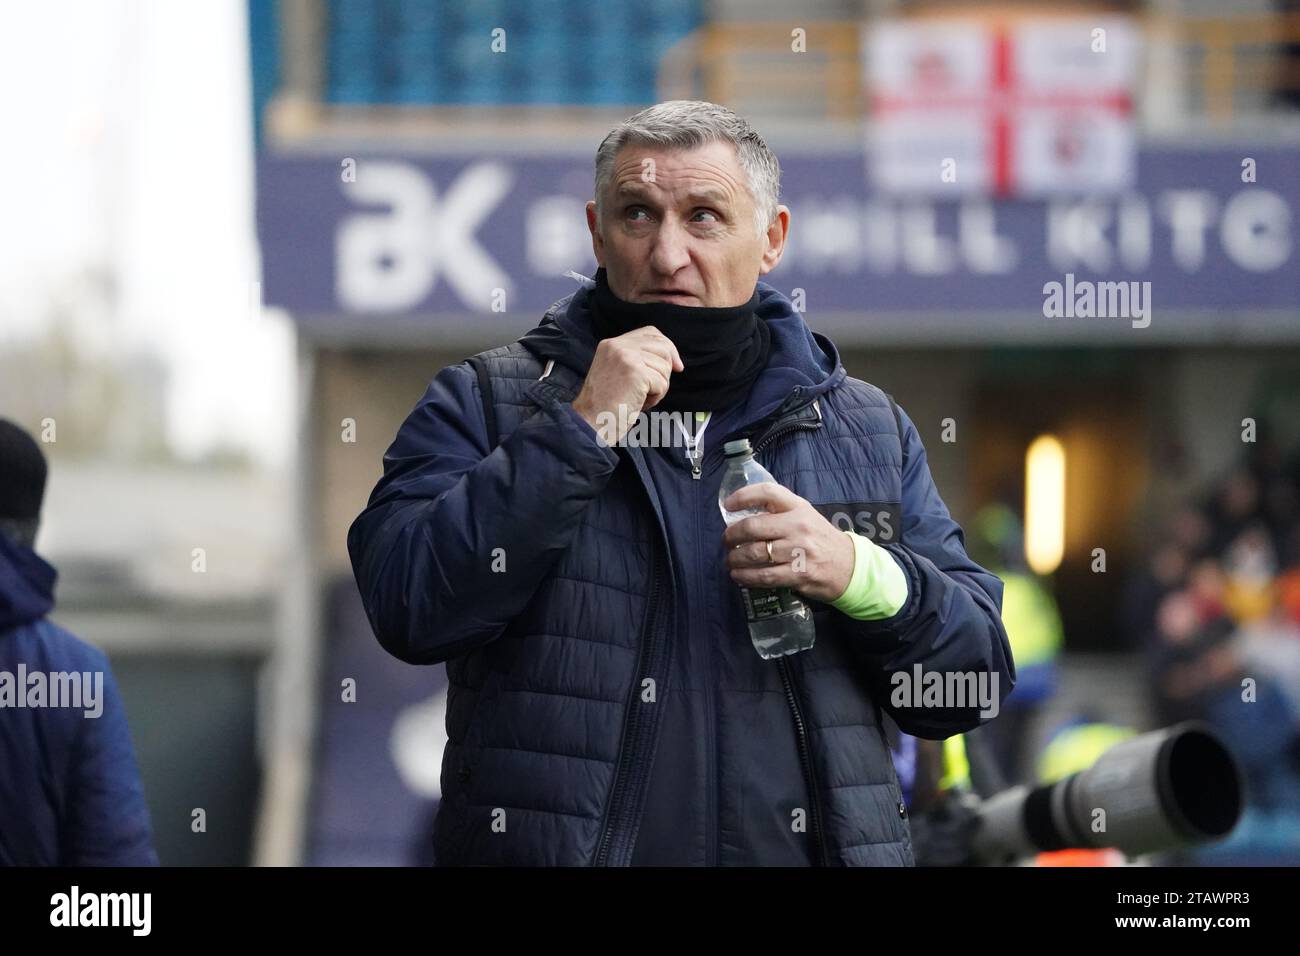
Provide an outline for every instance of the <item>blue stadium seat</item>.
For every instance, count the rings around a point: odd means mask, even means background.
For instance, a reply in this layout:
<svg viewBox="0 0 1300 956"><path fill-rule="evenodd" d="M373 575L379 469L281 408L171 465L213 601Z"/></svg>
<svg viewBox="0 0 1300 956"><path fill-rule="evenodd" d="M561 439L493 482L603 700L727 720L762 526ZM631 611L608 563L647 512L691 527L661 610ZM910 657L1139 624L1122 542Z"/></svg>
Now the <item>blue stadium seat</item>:
<svg viewBox="0 0 1300 956"><path fill-rule="evenodd" d="M657 65L662 52L701 22L701 0L617 0L598 5L586 0L531 0L527 3L483 0L329 0L326 47L326 100L352 104L632 104L653 99ZM505 29L506 53L492 52L492 30Z"/></svg>

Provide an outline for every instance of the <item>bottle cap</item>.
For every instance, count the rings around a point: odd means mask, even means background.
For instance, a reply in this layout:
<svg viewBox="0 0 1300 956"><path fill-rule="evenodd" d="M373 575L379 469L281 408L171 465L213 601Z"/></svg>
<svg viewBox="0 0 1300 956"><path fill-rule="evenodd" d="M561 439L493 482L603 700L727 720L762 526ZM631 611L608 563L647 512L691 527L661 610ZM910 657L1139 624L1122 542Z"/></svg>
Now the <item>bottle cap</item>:
<svg viewBox="0 0 1300 956"><path fill-rule="evenodd" d="M724 455L727 457L732 457L753 452L748 438L743 438L728 442L724 446Z"/></svg>

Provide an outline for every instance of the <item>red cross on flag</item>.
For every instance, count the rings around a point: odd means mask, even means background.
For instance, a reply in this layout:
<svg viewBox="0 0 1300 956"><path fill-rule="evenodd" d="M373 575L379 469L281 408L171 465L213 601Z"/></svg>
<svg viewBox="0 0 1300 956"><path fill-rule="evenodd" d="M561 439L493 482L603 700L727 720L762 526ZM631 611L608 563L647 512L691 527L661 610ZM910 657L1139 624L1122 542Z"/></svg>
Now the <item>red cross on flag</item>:
<svg viewBox="0 0 1300 956"><path fill-rule="evenodd" d="M1122 191L1134 185L1136 158L1133 99L1139 62L1140 36L1132 20L1119 17L1036 19L997 24L974 21L891 21L867 26L864 40L866 80L872 118L868 153L872 178L883 191L938 195L987 194L1024 197Z"/></svg>

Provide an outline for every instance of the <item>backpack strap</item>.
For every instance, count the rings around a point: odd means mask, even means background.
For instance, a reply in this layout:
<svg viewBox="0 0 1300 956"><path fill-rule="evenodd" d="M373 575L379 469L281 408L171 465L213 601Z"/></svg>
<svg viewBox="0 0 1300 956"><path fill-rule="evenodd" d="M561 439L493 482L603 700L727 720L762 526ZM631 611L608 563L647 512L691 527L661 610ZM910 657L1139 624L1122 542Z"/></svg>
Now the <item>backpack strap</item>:
<svg viewBox="0 0 1300 956"><path fill-rule="evenodd" d="M899 408L892 396L886 392L896 423L899 436L901 453L899 512L898 518L899 522L899 541L902 541L902 529L905 522L905 516L903 512L903 495L902 482L906 472L908 457L903 424Z"/></svg>
<svg viewBox="0 0 1300 956"><path fill-rule="evenodd" d="M494 450L499 442L498 424L491 380L485 361L480 355L470 356L466 361L475 371L484 413L488 436L489 448Z"/></svg>
<svg viewBox="0 0 1300 956"><path fill-rule="evenodd" d="M497 349L471 356L464 360L474 371L483 408L484 420L489 443L489 450L495 449L505 436L501 435L501 422L511 423L515 420L508 407L512 403L504 402L498 407L493 380L492 369L500 370L500 359L526 357L540 365L544 364L527 349L512 346L507 350ZM547 379L556 365L553 359L545 362L540 378ZM497 363L490 366L489 359ZM506 388L507 395L511 389Z"/></svg>
<svg viewBox="0 0 1300 956"><path fill-rule="evenodd" d="M907 448L905 440L904 429L900 412L898 407L892 396L886 392L896 423L899 436L902 458L901 473L905 475L907 464Z"/></svg>

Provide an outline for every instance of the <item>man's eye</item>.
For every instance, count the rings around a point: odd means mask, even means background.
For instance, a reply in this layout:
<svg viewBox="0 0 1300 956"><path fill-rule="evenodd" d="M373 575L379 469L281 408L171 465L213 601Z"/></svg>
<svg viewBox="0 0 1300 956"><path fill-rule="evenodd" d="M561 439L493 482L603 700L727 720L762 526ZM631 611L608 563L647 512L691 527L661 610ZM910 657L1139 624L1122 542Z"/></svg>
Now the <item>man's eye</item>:
<svg viewBox="0 0 1300 956"><path fill-rule="evenodd" d="M700 220L703 221L719 221L719 218L716 213L711 210L698 210L692 218L703 216L711 217L711 220Z"/></svg>
<svg viewBox="0 0 1300 956"><path fill-rule="evenodd" d="M626 213L627 218L635 220L638 214L644 215L647 220L649 217L648 212L642 207L629 207Z"/></svg>

